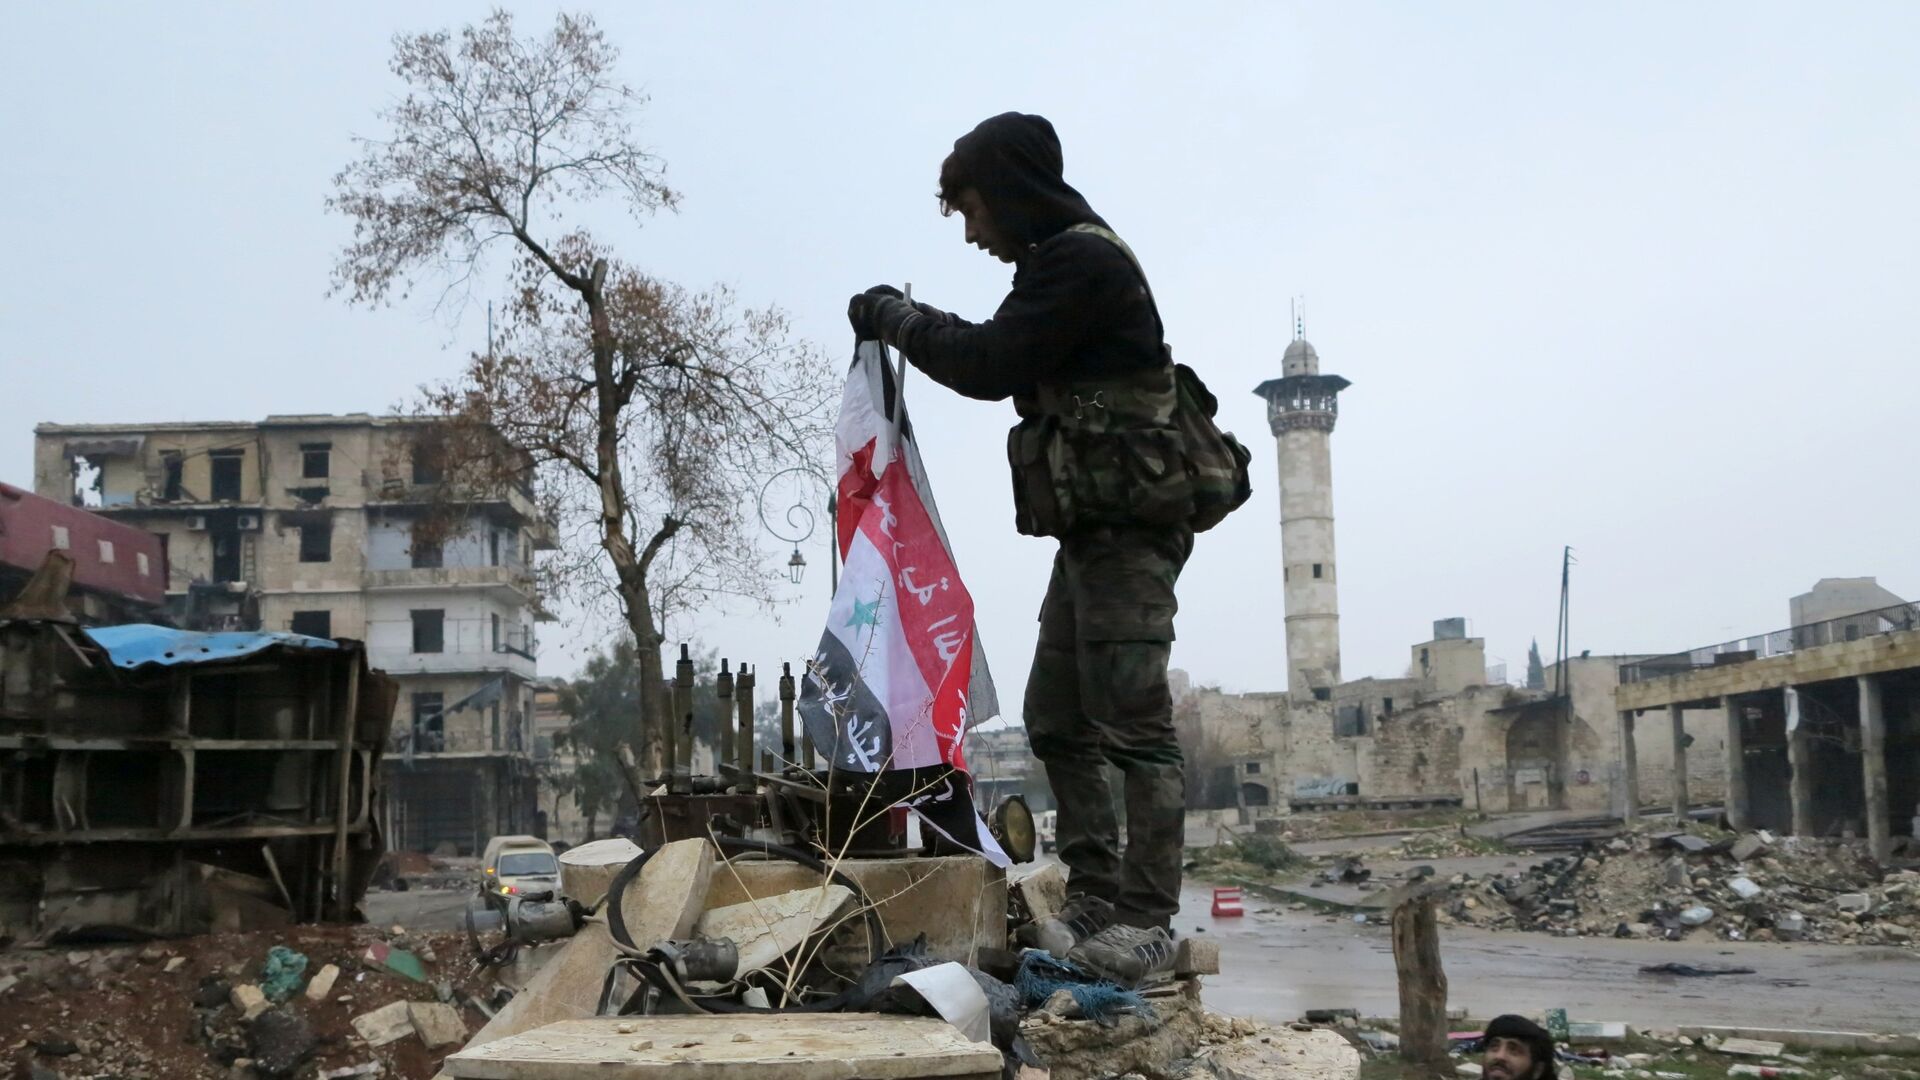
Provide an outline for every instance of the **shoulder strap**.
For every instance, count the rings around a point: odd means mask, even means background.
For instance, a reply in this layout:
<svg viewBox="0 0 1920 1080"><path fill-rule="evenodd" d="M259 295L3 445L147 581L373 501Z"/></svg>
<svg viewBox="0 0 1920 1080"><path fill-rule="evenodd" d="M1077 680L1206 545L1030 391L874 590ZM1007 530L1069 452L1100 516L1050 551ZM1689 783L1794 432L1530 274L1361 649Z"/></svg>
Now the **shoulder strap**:
<svg viewBox="0 0 1920 1080"><path fill-rule="evenodd" d="M1166 348L1164 324L1158 310L1151 286L1138 259L1124 240L1111 230L1102 225L1091 223L1080 223L1069 227L1067 231L1082 233L1099 237L1111 243L1122 252L1134 269L1148 295L1164 350Z"/></svg>

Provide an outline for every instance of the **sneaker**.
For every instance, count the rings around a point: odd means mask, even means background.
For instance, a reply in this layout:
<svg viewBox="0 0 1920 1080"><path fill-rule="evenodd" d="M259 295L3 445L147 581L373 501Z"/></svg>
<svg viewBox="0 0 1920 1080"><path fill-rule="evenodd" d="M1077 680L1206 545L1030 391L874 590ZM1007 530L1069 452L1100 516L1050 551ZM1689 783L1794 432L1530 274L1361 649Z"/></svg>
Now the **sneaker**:
<svg viewBox="0 0 1920 1080"><path fill-rule="evenodd" d="M1063 959L1075 948L1112 924L1113 908L1110 902L1091 896L1083 895L1072 898L1058 914L1036 920L1018 929L1015 935L1016 940L1026 947L1042 949L1057 959Z"/></svg>
<svg viewBox="0 0 1920 1080"><path fill-rule="evenodd" d="M1115 923L1098 932L1071 950L1066 958L1125 988L1133 988L1143 983L1170 975L1174 965L1175 945L1167 930L1157 927L1144 928Z"/></svg>

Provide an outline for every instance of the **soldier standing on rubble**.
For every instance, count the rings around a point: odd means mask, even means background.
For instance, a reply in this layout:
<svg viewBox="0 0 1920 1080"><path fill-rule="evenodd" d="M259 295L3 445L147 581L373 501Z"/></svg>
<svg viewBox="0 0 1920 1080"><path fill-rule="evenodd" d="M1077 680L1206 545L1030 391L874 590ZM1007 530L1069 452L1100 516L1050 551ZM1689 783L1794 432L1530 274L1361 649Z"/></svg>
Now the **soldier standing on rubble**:
<svg viewBox="0 0 1920 1080"><path fill-rule="evenodd" d="M1174 373L1151 292L1130 251L1063 176L1062 148L1048 120L1012 112L991 118L957 141L940 169L941 212L964 216L966 242L1015 267L1012 290L989 321L973 324L880 286L851 298L848 315L859 338L886 340L933 380L973 399L1014 401L1021 421L1008 438L1019 532L1059 538L1024 705L1025 726L1058 802L1057 837L1071 898L1064 912L1031 928L1028 941L1131 986L1172 968L1171 916L1179 909L1184 817L1184 765L1174 730L1167 676L1178 576L1193 547L1192 500L1177 442L1163 438L1174 406ZM1108 761L1123 773L1127 831L1124 858L1107 775Z"/></svg>

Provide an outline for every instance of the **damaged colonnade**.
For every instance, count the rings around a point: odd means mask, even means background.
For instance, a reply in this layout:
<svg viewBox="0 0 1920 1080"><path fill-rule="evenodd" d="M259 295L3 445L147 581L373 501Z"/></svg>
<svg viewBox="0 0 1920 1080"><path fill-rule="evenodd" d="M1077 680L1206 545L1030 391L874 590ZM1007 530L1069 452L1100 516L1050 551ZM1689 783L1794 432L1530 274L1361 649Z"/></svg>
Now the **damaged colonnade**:
<svg viewBox="0 0 1920 1080"><path fill-rule="evenodd" d="M1866 839L1874 857L1885 864L1899 842L1914 844L1910 820L1920 802L1920 628L1920 611L1907 604L1902 611L1867 613L1836 621L1854 628L1807 626L1740 643L1759 647L1727 651L1705 650L1625 664L1616 698L1623 750L1623 808L1630 821L1641 807L1633 743L1637 714L1663 708L1669 715L1675 769L1671 790L1676 817L1687 812L1685 710L1721 709L1727 718L1727 816L1732 827L1814 836L1854 835Z"/></svg>

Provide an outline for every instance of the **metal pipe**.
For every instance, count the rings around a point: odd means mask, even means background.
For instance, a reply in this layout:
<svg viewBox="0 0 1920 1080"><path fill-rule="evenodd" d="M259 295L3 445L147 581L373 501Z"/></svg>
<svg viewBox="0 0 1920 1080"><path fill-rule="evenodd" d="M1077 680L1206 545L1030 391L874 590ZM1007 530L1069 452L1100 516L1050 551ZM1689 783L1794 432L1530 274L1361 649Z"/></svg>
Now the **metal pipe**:
<svg viewBox="0 0 1920 1080"><path fill-rule="evenodd" d="M336 721L340 727L336 752L337 757L334 848L332 854L332 871L334 894L334 917L344 923L352 918L347 883L349 856L347 842L354 739L357 720L361 658L355 657L348 667L347 691Z"/></svg>
<svg viewBox="0 0 1920 1080"><path fill-rule="evenodd" d="M738 731L735 741L735 762L742 773L752 772L756 764L754 750L755 743L753 725L755 674L743 663L736 680L736 705L738 713ZM726 718L723 714L721 720L724 727Z"/></svg>
<svg viewBox="0 0 1920 1080"><path fill-rule="evenodd" d="M715 775L721 775L725 766L733 763L732 701L735 689L735 677L729 669L729 660L721 658L719 673L715 676L716 706L713 722L715 733Z"/></svg>
<svg viewBox="0 0 1920 1080"><path fill-rule="evenodd" d="M794 718L795 685L790 663L782 663L782 673L776 686L780 705L780 719L782 744L781 751L783 762L790 764L794 762L796 750L795 743Z"/></svg>
<svg viewBox="0 0 1920 1080"><path fill-rule="evenodd" d="M692 718L693 668L688 645L683 643L676 665L673 686L673 703L674 713L670 721L670 745L675 752L669 763L671 778L668 789L673 789L676 784L684 789L690 781L693 744Z"/></svg>

